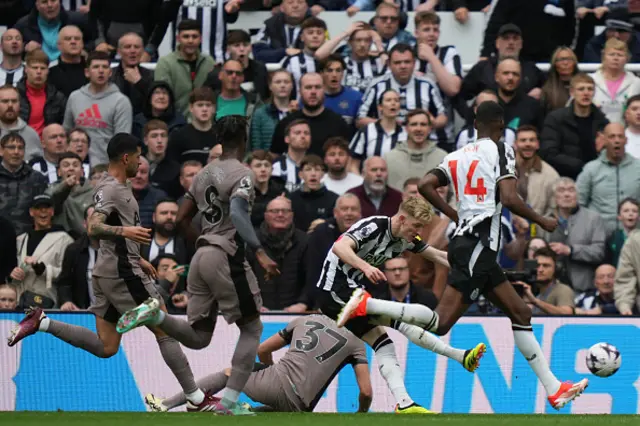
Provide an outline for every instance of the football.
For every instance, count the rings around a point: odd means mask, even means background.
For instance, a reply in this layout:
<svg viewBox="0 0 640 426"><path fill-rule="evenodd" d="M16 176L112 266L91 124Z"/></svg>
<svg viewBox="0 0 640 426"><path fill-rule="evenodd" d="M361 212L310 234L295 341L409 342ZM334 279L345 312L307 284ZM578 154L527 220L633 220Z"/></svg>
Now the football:
<svg viewBox="0 0 640 426"><path fill-rule="evenodd" d="M596 344L589 348L586 358L586 363L589 370L595 375L599 377L609 377L617 372L621 365L621 355L617 348L610 344L601 342Z"/></svg>

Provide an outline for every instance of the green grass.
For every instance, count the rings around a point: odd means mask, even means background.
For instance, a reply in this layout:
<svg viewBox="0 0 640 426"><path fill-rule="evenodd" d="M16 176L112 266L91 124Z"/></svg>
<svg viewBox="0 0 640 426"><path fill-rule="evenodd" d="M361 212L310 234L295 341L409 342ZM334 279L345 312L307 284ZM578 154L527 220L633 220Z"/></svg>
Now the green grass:
<svg viewBox="0 0 640 426"><path fill-rule="evenodd" d="M237 425L248 426L327 426L330 422L331 426L387 426L391 425L425 426L427 421L430 425L463 426L596 426L615 422L616 426L635 426L640 424L640 418L635 416L571 415L455 415L441 414L433 416L381 414L316 414L306 413L302 414L276 413L260 414L254 417L244 417L238 418L218 416L212 419L213 415L208 413L93 413L71 412L6 412L0 414L0 425L23 426L31 425L36 426L147 426L233 426Z"/></svg>

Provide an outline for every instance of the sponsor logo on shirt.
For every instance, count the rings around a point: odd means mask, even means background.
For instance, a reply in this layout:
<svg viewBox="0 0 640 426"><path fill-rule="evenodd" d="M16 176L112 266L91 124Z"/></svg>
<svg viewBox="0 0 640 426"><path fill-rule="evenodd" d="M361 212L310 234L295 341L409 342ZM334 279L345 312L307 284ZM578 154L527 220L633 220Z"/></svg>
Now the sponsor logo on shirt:
<svg viewBox="0 0 640 426"><path fill-rule="evenodd" d="M102 129L108 128L108 124L102 118L101 111L100 113L99 105L94 103L91 107L88 108L83 112L79 114L75 121L76 126L81 127L99 128Z"/></svg>

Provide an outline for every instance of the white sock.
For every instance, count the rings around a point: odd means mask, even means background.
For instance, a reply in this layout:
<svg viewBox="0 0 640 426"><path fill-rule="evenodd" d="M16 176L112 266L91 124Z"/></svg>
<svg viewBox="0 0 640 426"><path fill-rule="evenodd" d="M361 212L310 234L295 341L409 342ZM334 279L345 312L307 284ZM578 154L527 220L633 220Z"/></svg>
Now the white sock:
<svg viewBox="0 0 640 426"><path fill-rule="evenodd" d="M197 390L191 393L185 393L185 395L188 401L196 405L200 404L204 401L205 395L203 391L199 389L197 389Z"/></svg>
<svg viewBox="0 0 640 426"><path fill-rule="evenodd" d="M543 385L547 394L552 395L557 392L561 384L551 371L539 344L535 338L531 329L527 330L517 330L513 329L514 340L516 345L529 364Z"/></svg>
<svg viewBox="0 0 640 426"><path fill-rule="evenodd" d="M372 298L368 298L366 308L368 314L379 315L383 315L402 322L416 325L423 327L430 331L435 331L438 326L438 315L426 306L419 304L408 304L383 300Z"/></svg>
<svg viewBox="0 0 640 426"><path fill-rule="evenodd" d="M459 362L462 363L464 358L465 350L457 349L446 344L435 335L417 326L405 323L401 323L397 326L397 330L409 339L413 343L423 348L431 351L437 354L442 355Z"/></svg>
<svg viewBox="0 0 640 426"><path fill-rule="evenodd" d="M46 332L48 330L50 323L50 318L46 317L41 320L38 330L42 332Z"/></svg>
<svg viewBox="0 0 640 426"><path fill-rule="evenodd" d="M231 408L234 404L236 404L239 398L240 394L241 393L237 391L226 387L223 392L223 395L221 403L227 408Z"/></svg>
<svg viewBox="0 0 640 426"><path fill-rule="evenodd" d="M414 402L408 394L404 382L403 374L397 360L393 344L392 342L378 348L375 352L376 359L378 363L379 369L381 374L385 380L390 390L400 407L404 408L414 403Z"/></svg>

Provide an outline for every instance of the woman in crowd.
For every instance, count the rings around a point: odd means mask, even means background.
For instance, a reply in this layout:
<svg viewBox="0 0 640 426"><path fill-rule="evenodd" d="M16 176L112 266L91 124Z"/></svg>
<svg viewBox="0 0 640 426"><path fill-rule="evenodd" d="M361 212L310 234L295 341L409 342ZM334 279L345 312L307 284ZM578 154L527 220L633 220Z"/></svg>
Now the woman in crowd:
<svg viewBox="0 0 640 426"><path fill-rule="evenodd" d="M569 88L569 84L572 77L579 72L577 56L571 48L564 46L556 49L552 55L551 60L551 67L548 73L546 81L542 88L541 101L540 100L544 116L557 109L565 107L570 97Z"/></svg>
<svg viewBox="0 0 640 426"><path fill-rule="evenodd" d="M260 149L268 151L271 145L272 136L276 127L277 123L289 114L295 106L295 102L293 102L294 84L293 76L287 70L278 70L271 75L269 86L271 93L270 101L257 108L252 117L250 134L251 150L256 150Z"/></svg>
<svg viewBox="0 0 640 426"><path fill-rule="evenodd" d="M635 95L640 94L640 79L630 72L625 71L625 65L629 62L630 54L626 43L615 38L611 38L606 43L602 53L602 62L601 67L596 73L592 74L596 85L593 103L600 108L610 122L624 122L623 113L625 103L627 99Z"/></svg>
<svg viewBox="0 0 640 426"><path fill-rule="evenodd" d="M165 82L161 81L157 81L152 83L147 99L142 112L135 115L132 130L132 134L142 140L144 127L147 122L152 119L158 119L166 123L169 129L169 134L187 124L185 118L175 107L175 96L170 86Z"/></svg>

